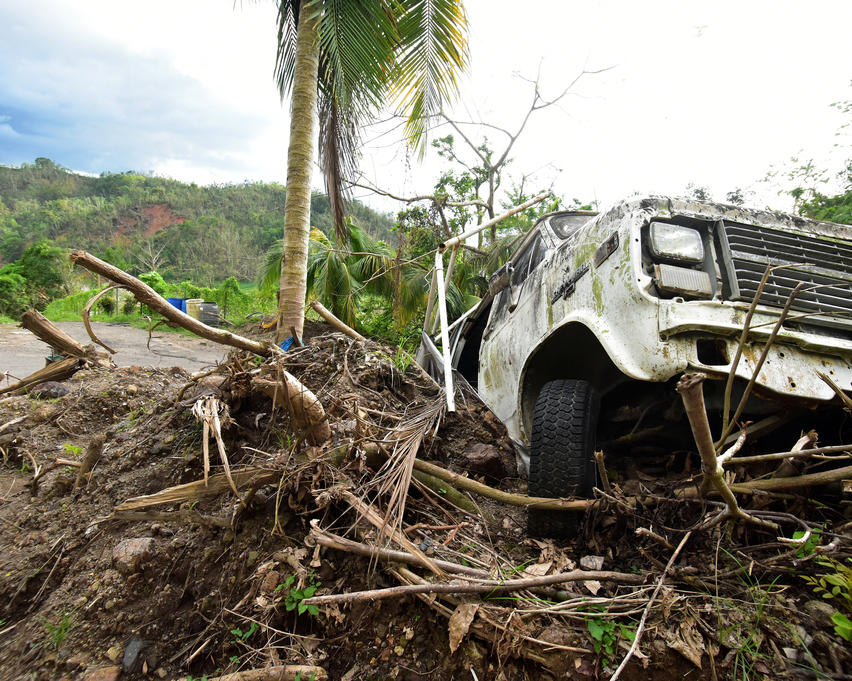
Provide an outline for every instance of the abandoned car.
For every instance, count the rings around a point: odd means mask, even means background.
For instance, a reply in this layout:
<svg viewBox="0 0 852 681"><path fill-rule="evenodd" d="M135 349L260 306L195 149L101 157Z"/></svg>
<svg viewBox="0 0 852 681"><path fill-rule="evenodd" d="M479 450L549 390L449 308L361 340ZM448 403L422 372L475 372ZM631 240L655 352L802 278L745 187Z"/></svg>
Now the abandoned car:
<svg viewBox="0 0 852 681"><path fill-rule="evenodd" d="M705 392L709 408L721 412L722 396L749 310L768 265L772 267L755 309L736 369L733 406L752 375L785 305L790 308L759 370L746 413L768 429L781 409L807 408L836 398L834 390L817 375L821 371L845 391L852 390L852 228L775 213L697 201L653 197L625 201L601 213L559 212L544 216L525 236L508 263L492 277L486 297L449 327L452 364L506 426L528 472L529 494L551 498L589 495L597 477L593 453L596 443L608 450L628 442L632 454L641 443L640 433L663 434L667 422L683 421L673 383L686 370L708 374ZM577 522L570 514L530 510L529 532L554 536L568 534ZM425 333L419 357L434 375L441 375L441 352ZM605 444L597 430L600 411L606 409L608 423L625 422L625 431L615 437L610 427Z"/></svg>

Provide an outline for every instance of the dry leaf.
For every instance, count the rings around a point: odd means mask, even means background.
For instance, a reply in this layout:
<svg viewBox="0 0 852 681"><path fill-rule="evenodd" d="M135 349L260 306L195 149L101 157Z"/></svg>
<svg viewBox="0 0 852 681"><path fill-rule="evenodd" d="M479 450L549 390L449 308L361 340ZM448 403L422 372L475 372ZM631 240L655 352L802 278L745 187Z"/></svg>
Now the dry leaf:
<svg viewBox="0 0 852 681"><path fill-rule="evenodd" d="M451 653L455 652L466 635L479 607L479 604L473 603L463 603L456 608L449 620L449 644Z"/></svg>
<svg viewBox="0 0 852 681"><path fill-rule="evenodd" d="M670 648L676 651L700 669L701 667L701 659L705 651L704 639L696 629L695 624L695 620L690 617L686 617L680 624L676 630L668 629L665 632L665 639Z"/></svg>
<svg viewBox="0 0 852 681"><path fill-rule="evenodd" d="M524 573L533 576L543 576L547 574L553 565L553 561L549 561L547 562L539 563L527 566L524 571Z"/></svg>
<svg viewBox="0 0 852 681"><path fill-rule="evenodd" d="M597 580L585 580L583 583L588 590L594 595L597 595L602 586L601 582Z"/></svg>

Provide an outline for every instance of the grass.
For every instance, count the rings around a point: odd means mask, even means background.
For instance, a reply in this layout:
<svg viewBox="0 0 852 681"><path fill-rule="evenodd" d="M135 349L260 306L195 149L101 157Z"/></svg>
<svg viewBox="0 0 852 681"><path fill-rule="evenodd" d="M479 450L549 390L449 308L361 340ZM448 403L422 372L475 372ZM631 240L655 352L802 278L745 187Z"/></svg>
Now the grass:
<svg viewBox="0 0 852 681"><path fill-rule="evenodd" d="M58 623L54 624L47 620L44 620L43 625L49 636L51 644L56 651L66 639L70 632L75 626L73 623L73 613L65 612Z"/></svg>

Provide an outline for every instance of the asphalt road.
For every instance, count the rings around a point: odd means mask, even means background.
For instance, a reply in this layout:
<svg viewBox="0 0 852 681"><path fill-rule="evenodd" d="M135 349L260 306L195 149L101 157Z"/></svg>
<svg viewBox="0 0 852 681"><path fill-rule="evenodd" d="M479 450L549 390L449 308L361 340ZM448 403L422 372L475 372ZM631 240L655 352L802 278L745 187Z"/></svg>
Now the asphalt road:
<svg viewBox="0 0 852 681"><path fill-rule="evenodd" d="M94 332L102 341L117 351L112 360L119 366L132 366L165 367L180 366L190 371L195 371L214 364L224 358L228 350L225 346L198 338L170 332L154 332L149 351L146 347L148 336L147 331L125 325L105 322L92 322ZM0 380L8 373L14 378L22 378L45 366L45 357L50 354L49 347L28 331L13 324L0 324ZM57 326L83 344L91 343L82 322L57 322Z"/></svg>

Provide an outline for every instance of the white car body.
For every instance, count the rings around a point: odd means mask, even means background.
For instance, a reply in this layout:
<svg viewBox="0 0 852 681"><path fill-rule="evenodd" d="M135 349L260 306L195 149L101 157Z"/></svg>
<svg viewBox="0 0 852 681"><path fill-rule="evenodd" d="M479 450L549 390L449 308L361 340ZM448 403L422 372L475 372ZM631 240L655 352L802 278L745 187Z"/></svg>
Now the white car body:
<svg viewBox="0 0 852 681"><path fill-rule="evenodd" d="M768 264L794 266L774 270L751 321L749 335L735 374L748 381L794 285L805 281L758 374L756 387L763 396L792 401L830 401L835 394L816 372L828 374L843 390L852 390L852 227L817 222L793 216L697 201L653 197L625 201L599 214L557 213L542 218L528 233L510 260L513 286L494 291L453 325L451 337L453 364L474 386L484 401L504 423L523 457L530 439L531 411L543 384L557 378L585 379L603 395L627 380L663 383L687 370L702 371L712 378L727 378L754 291ZM649 248L649 226L653 221L694 230L701 236L704 252L701 262L681 263L659 260ZM441 363L424 352L421 356L436 373ZM435 349L426 338L423 346Z"/></svg>

